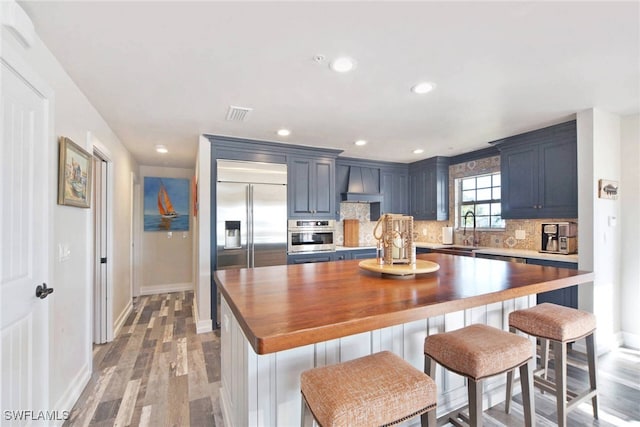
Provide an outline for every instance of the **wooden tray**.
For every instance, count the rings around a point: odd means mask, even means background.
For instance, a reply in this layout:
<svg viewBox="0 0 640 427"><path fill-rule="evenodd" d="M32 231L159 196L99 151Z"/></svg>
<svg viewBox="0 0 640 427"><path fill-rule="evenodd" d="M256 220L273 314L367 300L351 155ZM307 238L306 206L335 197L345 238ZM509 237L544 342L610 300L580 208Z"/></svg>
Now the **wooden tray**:
<svg viewBox="0 0 640 427"><path fill-rule="evenodd" d="M439 270L440 266L437 263L425 260L416 260L416 264L404 264L382 265L378 264L376 259L367 259L359 262L359 267L365 270L373 272L380 273L384 276L402 278L415 275L416 274L421 274L433 272Z"/></svg>

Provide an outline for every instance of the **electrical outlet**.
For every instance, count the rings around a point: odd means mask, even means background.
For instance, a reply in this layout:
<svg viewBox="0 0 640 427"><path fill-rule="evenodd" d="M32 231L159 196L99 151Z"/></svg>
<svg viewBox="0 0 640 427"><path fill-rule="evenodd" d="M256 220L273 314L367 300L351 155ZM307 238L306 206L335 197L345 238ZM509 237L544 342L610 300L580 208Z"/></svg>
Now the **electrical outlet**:
<svg viewBox="0 0 640 427"><path fill-rule="evenodd" d="M521 229L515 231L515 238L518 240L522 240L526 239L526 231Z"/></svg>
<svg viewBox="0 0 640 427"><path fill-rule="evenodd" d="M427 235L427 230L428 229L424 228L422 230L422 235L425 236Z"/></svg>

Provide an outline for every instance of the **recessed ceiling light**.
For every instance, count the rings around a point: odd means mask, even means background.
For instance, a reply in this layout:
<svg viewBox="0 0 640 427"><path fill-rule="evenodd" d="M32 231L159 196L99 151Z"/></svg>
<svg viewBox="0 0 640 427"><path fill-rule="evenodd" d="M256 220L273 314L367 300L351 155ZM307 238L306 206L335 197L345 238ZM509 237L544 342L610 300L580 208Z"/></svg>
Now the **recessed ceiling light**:
<svg viewBox="0 0 640 427"><path fill-rule="evenodd" d="M352 58L346 57L338 57L332 61L329 65L331 69L337 72L344 73L352 70L355 66L355 62Z"/></svg>
<svg viewBox="0 0 640 427"><path fill-rule="evenodd" d="M421 154L425 151L422 149L416 149L412 151L414 152L412 153L417 154Z"/></svg>
<svg viewBox="0 0 640 427"><path fill-rule="evenodd" d="M163 145L156 145L156 147L155 147L157 152L160 153L164 154L168 153L168 149Z"/></svg>
<svg viewBox="0 0 640 427"><path fill-rule="evenodd" d="M354 144L358 146L363 146L367 144L367 141L365 140L356 140Z"/></svg>
<svg viewBox="0 0 640 427"><path fill-rule="evenodd" d="M291 133L291 131L283 128L278 130L277 133L280 136L284 136L282 137L289 136Z"/></svg>
<svg viewBox="0 0 640 427"><path fill-rule="evenodd" d="M433 90L436 86L434 83L430 82L420 82L411 88L411 91L417 94L424 94L429 92Z"/></svg>

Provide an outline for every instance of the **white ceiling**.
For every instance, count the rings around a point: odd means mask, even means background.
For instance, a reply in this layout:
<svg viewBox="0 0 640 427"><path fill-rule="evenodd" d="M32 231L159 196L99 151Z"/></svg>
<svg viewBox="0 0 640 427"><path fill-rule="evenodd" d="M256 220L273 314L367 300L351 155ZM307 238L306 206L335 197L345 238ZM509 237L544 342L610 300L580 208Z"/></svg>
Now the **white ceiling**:
<svg viewBox="0 0 640 427"><path fill-rule="evenodd" d="M21 2L41 38L141 165L193 167L199 134L208 133L340 149L345 156L390 161L409 162L437 155L454 155L488 146L487 142L571 119L576 112L593 107L621 115L640 113L640 2L333 2L26 2ZM329 59L345 54L356 59L357 68L349 74L338 74L312 58L319 53ZM245 123L225 121L229 105L254 108ZM438 88L428 95L415 95L408 89L421 80L434 81ZM292 134L284 139L274 134L279 127L291 128ZM165 144L171 152L163 156L153 151L156 144ZM370 141L364 148L352 145L357 138ZM425 149L421 155L411 153L415 148Z"/></svg>

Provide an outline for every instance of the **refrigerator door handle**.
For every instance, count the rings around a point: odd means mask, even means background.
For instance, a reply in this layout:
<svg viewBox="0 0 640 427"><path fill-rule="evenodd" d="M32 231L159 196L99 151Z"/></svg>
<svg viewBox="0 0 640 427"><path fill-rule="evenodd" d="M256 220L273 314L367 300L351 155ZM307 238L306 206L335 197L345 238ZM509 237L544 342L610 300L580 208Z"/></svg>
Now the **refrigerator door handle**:
<svg viewBox="0 0 640 427"><path fill-rule="evenodd" d="M254 253L255 249L254 244L253 204L253 185L249 184L247 187L247 204L246 202L247 210L247 250L247 266L253 269L255 260Z"/></svg>
<svg viewBox="0 0 640 427"><path fill-rule="evenodd" d="M251 228L252 222L251 218L250 197L250 185L245 186L245 203L247 223L246 224L246 268L252 267L251 262L251 252L252 248L251 241Z"/></svg>

